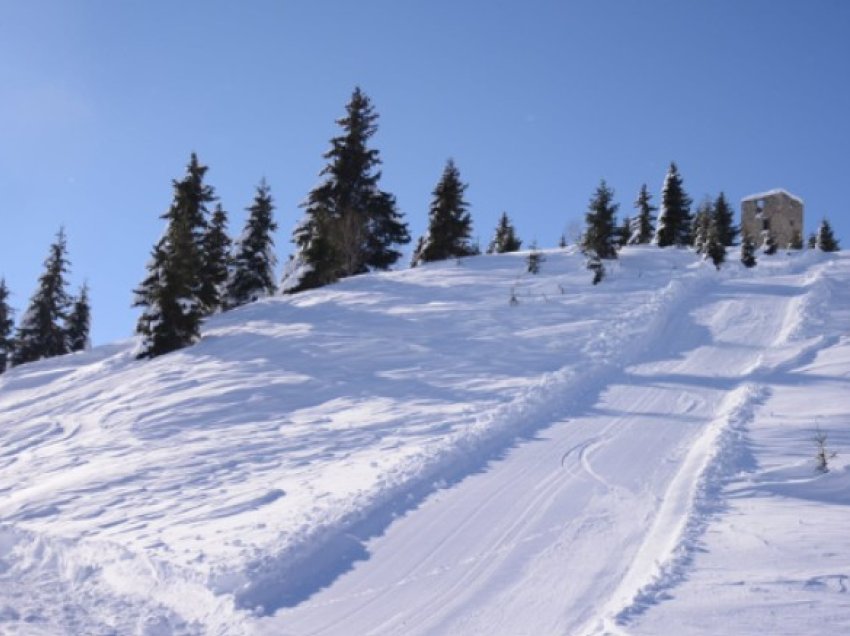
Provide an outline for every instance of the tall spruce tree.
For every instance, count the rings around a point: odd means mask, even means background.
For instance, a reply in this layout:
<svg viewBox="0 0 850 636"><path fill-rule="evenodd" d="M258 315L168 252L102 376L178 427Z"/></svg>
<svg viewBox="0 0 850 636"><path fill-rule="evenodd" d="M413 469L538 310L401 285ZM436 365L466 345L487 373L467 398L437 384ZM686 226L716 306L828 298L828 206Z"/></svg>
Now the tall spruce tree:
<svg viewBox="0 0 850 636"><path fill-rule="evenodd" d="M211 314L223 308L225 304L223 297L228 277L230 261L231 240L227 232L227 213L218 202L202 239L202 258L201 285L199 296L202 300L205 314Z"/></svg>
<svg viewBox="0 0 850 636"><path fill-rule="evenodd" d="M521 248L522 242L516 235L515 229L506 212L502 212L493 238L488 246L487 253L505 253L518 251Z"/></svg>
<svg viewBox="0 0 850 636"><path fill-rule="evenodd" d="M60 228L55 241L50 247L49 254L44 264L45 271L40 278L38 288L32 297L28 308L22 317L17 332L13 360L16 365L64 354L68 352L66 337L62 323L66 318L71 299L67 291L66 277L68 272L67 243L64 228Z"/></svg>
<svg viewBox="0 0 850 636"><path fill-rule="evenodd" d="M83 284L78 294L75 298L70 312L65 322L65 332L68 351L75 352L89 349L91 345L90 340L91 310L88 295L88 284Z"/></svg>
<svg viewBox="0 0 850 636"><path fill-rule="evenodd" d="M664 181L660 211L658 215L655 242L660 247L674 246L678 247L691 245L691 224L690 207L692 202L684 190L682 178L674 161L670 165Z"/></svg>
<svg viewBox="0 0 850 636"><path fill-rule="evenodd" d="M629 244L633 245L642 244L647 244L652 242L655 232L655 217L653 213L658 208L650 204L652 197L648 191L646 184L643 184L634 205L638 212L636 217L632 220L631 235L629 239Z"/></svg>
<svg viewBox="0 0 850 636"><path fill-rule="evenodd" d="M825 252L835 252L840 250L839 242L835 237L830 224L827 219L824 218L821 222L818 229L816 237L816 248Z"/></svg>
<svg viewBox="0 0 850 636"><path fill-rule="evenodd" d="M287 265L281 286L283 292L292 293L325 285L342 278L375 269L386 270L402 256L397 247L411 240L394 196L379 189L378 184L381 176L379 152L368 147L368 142L377 130L377 116L369 99L358 86L346 107L346 115L337 121L343 133L331 140L331 148L323 156L329 161L320 174L325 180L310 192L304 205L305 215L293 232L293 242L296 246L296 253Z"/></svg>
<svg viewBox="0 0 850 636"><path fill-rule="evenodd" d="M12 336L14 325L13 310L9 304L9 299L10 293L6 283L5 278L0 278L0 373L4 373L12 359L14 348L14 341Z"/></svg>
<svg viewBox="0 0 850 636"><path fill-rule="evenodd" d="M148 274L135 293L134 306L144 307L135 331L144 337L138 358L155 357L191 344L199 338L201 318L215 305L217 299L212 292L214 285L204 283L204 240L207 233L207 204L215 199L213 188L202 183L207 167L200 164L193 152L184 179L173 182L174 196L170 208L162 217L167 223L165 232L153 249L152 257L148 265Z"/></svg>
<svg viewBox="0 0 850 636"><path fill-rule="evenodd" d="M614 192L603 179L590 200L588 210L585 217L586 227L581 239L581 249L586 254L594 254L601 259L617 259L617 237L615 225L616 212L619 206L613 202Z"/></svg>
<svg viewBox="0 0 850 636"><path fill-rule="evenodd" d="M273 295L275 291L274 269L277 263L274 247L273 233L278 229L273 217L274 206L268 183L263 179L257 187L253 204L246 209L249 213L242 235L235 243L231 269L227 284L226 301L226 308L237 307L264 297Z"/></svg>
<svg viewBox="0 0 850 636"><path fill-rule="evenodd" d="M725 195L722 191L713 202L713 215L716 221L718 235L718 239L722 245L729 247L734 245L737 238L740 233L739 229L734 223L735 212L726 199Z"/></svg>
<svg viewBox="0 0 850 636"><path fill-rule="evenodd" d="M470 239L472 229L469 205L463 197L467 186L460 180L460 174L453 160L449 159L438 183L433 192L433 197L429 213L429 225L425 234L418 242L411 263L413 267L423 263L468 256L474 254L474 249Z"/></svg>

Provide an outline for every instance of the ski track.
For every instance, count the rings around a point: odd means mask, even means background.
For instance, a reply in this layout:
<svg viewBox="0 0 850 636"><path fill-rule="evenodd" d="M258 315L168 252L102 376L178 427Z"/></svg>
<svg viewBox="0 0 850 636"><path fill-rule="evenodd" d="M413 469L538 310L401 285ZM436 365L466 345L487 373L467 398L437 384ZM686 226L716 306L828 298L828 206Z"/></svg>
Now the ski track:
<svg viewBox="0 0 850 636"><path fill-rule="evenodd" d="M774 260L755 273L733 265L719 274L684 251L626 250L605 285L589 289L579 255L552 253L540 277L516 277L519 254L357 279L282 301L266 301L212 320L199 347L145 364L133 362L131 342L17 369L0 377L0 632L12 634L139 634L143 636L361 634L621 634L685 579L709 522L719 513L722 488L741 466L740 443L773 381L840 342L839 335L818 333L833 286L831 261L809 254ZM811 586L846 585L845 574L813 576ZM518 282L520 306L508 309L506 291ZM373 347L392 342L401 346L376 357ZM366 331L362 340L346 332L354 326Z"/></svg>

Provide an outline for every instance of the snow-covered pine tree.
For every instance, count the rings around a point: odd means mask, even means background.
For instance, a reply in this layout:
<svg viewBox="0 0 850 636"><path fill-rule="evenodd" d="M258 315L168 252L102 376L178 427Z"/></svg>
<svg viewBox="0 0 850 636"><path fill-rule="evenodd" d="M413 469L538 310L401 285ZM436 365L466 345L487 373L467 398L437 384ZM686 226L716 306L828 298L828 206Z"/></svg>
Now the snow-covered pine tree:
<svg viewBox="0 0 850 636"><path fill-rule="evenodd" d="M680 247L691 245L691 224L690 207L692 202L683 188L683 182L675 162L671 163L665 178L662 193L661 206L657 221L655 242L659 247L674 246Z"/></svg>
<svg viewBox="0 0 850 636"><path fill-rule="evenodd" d="M646 184L643 184L634 205L638 212L637 216L632 220L631 235L629 239L629 244L633 245L642 244L647 244L652 242L655 232L654 224L655 220L653 213L658 209L650 203L652 198L648 191Z"/></svg>
<svg viewBox="0 0 850 636"><path fill-rule="evenodd" d="M268 185L264 178L257 187L253 204L246 209L249 213L242 234L234 246L231 271L227 282L226 307L231 308L243 305L274 294L275 290L274 269L277 263L274 247L273 233L278 228L273 218L274 205Z"/></svg>
<svg viewBox="0 0 850 636"><path fill-rule="evenodd" d="M325 180L310 192L304 205L305 214L294 230L292 240L297 250L286 266L281 286L281 292L292 293L325 285L347 276L363 273L371 269L386 270L402 256L397 246L410 242L408 230L397 207L394 196L377 188L381 176L379 152L368 147L369 139L376 133L378 116L374 111L369 98L357 87L345 109L347 115L337 121L343 133L331 140L331 148L323 156L329 161L320 174Z"/></svg>
<svg viewBox="0 0 850 636"><path fill-rule="evenodd" d="M698 254L706 255L710 228L714 220L714 209L712 201L706 198L699 205L692 221L692 231L693 247Z"/></svg>
<svg viewBox="0 0 850 636"><path fill-rule="evenodd" d="M202 259L201 286L199 297L204 301L204 313L208 315L220 310L225 306L224 296L230 262L231 240L227 232L227 212L217 203L203 237L202 244Z"/></svg>
<svg viewBox="0 0 850 636"><path fill-rule="evenodd" d="M65 332L68 350L71 352L75 352L89 349L91 347L90 338L91 310L88 295L88 284L83 284L78 294L75 298L70 312L65 322Z"/></svg>
<svg viewBox="0 0 850 636"><path fill-rule="evenodd" d="M821 222L818 229L816 237L816 248L825 252L834 252L840 250L839 242L835 237L830 224L825 217Z"/></svg>
<svg viewBox="0 0 850 636"><path fill-rule="evenodd" d="M585 217L586 227L581 239L581 250L588 255L592 253L601 259L617 259L615 220L618 204L613 203L614 192L603 179L590 200L588 210Z"/></svg>
<svg viewBox="0 0 850 636"><path fill-rule="evenodd" d="M429 212L429 225L425 234L419 241L412 259L412 267L424 263L468 256L474 253L470 239L472 228L470 215L468 211L469 205L464 198L464 193L467 187L460 179L460 174L453 160L449 159L438 183L433 192L433 197Z"/></svg>
<svg viewBox="0 0 850 636"><path fill-rule="evenodd" d="M503 212L499 219L498 223L494 236L489 245L487 251L488 254L497 253L505 253L518 251L521 248L522 242L516 235L515 229L506 212Z"/></svg>
<svg viewBox="0 0 850 636"><path fill-rule="evenodd" d="M739 228L734 223L735 212L726 199L725 195L722 191L713 202L713 215L716 221L717 226L718 238L721 244L725 246L733 246L740 232Z"/></svg>
<svg viewBox="0 0 850 636"><path fill-rule="evenodd" d="M13 310L9 304L9 297L10 293L6 283L5 278L0 278L0 373L4 372L11 361L14 348L14 342L12 336L14 325Z"/></svg>
<svg viewBox="0 0 850 636"><path fill-rule="evenodd" d="M742 241L741 246L741 254L740 259L743 265L748 268L754 267L757 263L755 254L756 252L756 247L754 242L749 238L745 236Z"/></svg>
<svg viewBox="0 0 850 636"><path fill-rule="evenodd" d="M62 323L66 317L71 300L67 290L66 276L68 272L67 245L64 228L60 228L55 241L50 247L49 254L44 264L45 270L39 280L39 285L22 317L17 330L13 360L16 365L64 354L68 352L65 332Z"/></svg>
<svg viewBox="0 0 850 636"><path fill-rule="evenodd" d="M726 258L726 247L722 241L721 236L721 231L718 220L716 216L711 216L704 246L704 253L706 257L711 259L717 270L720 270L722 264Z"/></svg>
<svg viewBox="0 0 850 636"><path fill-rule="evenodd" d="M204 240L207 228L207 204L215 199L212 188L202 183L207 167L200 165L193 152L184 180L173 182L174 196L169 210L161 217L167 221L166 231L155 246L148 267L148 274L135 293L134 306L145 307L137 323L136 332L144 337L138 358L155 357L192 344L199 338L201 319L215 303L213 295L201 296L203 289L208 293L212 286L204 284Z"/></svg>

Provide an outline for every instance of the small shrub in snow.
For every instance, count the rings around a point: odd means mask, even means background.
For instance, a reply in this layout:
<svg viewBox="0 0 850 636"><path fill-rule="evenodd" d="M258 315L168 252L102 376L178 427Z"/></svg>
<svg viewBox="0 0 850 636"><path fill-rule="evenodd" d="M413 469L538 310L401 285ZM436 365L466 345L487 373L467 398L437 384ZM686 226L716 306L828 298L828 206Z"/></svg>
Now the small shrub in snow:
<svg viewBox="0 0 850 636"><path fill-rule="evenodd" d="M531 244L531 249L526 259L528 273L535 274L539 273L541 264L545 261L545 256L537 250L536 242Z"/></svg>
<svg viewBox="0 0 850 636"><path fill-rule="evenodd" d="M829 460L836 457L836 452L830 452L827 448L827 441L828 437L826 433L821 431L818 426L814 439L816 446L816 453L815 457L816 467L816 471L823 473L829 472Z"/></svg>

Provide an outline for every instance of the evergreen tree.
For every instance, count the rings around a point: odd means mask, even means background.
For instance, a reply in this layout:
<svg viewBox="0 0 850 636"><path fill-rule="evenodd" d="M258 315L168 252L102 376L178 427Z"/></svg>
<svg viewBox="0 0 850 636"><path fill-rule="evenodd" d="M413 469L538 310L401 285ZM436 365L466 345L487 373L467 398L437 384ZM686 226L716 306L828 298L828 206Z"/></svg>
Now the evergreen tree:
<svg viewBox="0 0 850 636"><path fill-rule="evenodd" d="M637 216L632 221L631 235L629 239L629 244L647 244L652 241L655 231L654 225L655 217L653 214L658 208L650 204L652 197L648 191L646 184L643 184L634 205L638 212Z"/></svg>
<svg viewBox="0 0 850 636"><path fill-rule="evenodd" d="M711 259L717 270L719 270L726 257L726 247L722 240L720 222L716 216L710 219L704 247L704 253L706 257Z"/></svg>
<svg viewBox="0 0 850 636"><path fill-rule="evenodd" d="M38 288L31 300L28 308L22 318L17 331L15 349L13 359L15 365L64 354L68 352L65 334L61 321L65 320L71 301L66 289L67 285L66 276L68 272L67 245L64 228L60 228L56 240L50 247L49 254L44 264L45 271L40 278Z"/></svg>
<svg viewBox="0 0 850 636"><path fill-rule="evenodd" d="M394 196L377 188L382 173L377 169L381 162L377 150L368 148L367 143L377 130L377 117L369 98L357 87L346 108L346 116L337 121L344 132L331 140L331 147L324 156L328 163L322 171L323 182L310 192L305 203L305 215L293 231L293 242L296 246L296 253L287 265L281 288L286 294L327 285L341 278L375 269L386 270L402 256L396 246L410 242L408 230L397 207Z"/></svg>
<svg viewBox="0 0 850 636"><path fill-rule="evenodd" d="M494 236L489 245L487 251L488 254L495 253L505 253L518 251L521 248L522 242L516 235L516 231L507 215L504 211L499 220Z"/></svg>
<svg viewBox="0 0 850 636"><path fill-rule="evenodd" d="M715 222L715 210L711 200L706 199L700 204L693 218L692 225L692 234L693 246L696 252L700 254L706 255L710 229Z"/></svg>
<svg viewBox="0 0 850 636"><path fill-rule="evenodd" d="M4 278L0 278L0 373L4 372L12 359L14 348L14 343L12 335L14 324L13 315L13 311L8 301L10 293L7 286Z"/></svg>
<svg viewBox="0 0 850 636"><path fill-rule="evenodd" d="M75 352L89 349L91 345L90 342L90 333L91 313L88 295L88 287L85 283L81 288L78 296L74 299L71 311L66 320L65 325L65 332L67 343L67 347L70 352Z"/></svg>
<svg viewBox="0 0 850 636"><path fill-rule="evenodd" d="M562 233L559 239L558 246L561 250L567 247L567 241L565 233Z"/></svg>
<svg viewBox="0 0 850 636"><path fill-rule="evenodd" d="M740 260L745 267L750 268L754 267L757 263L755 254L756 250L754 242L745 236L741 244L741 256Z"/></svg>
<svg viewBox="0 0 850 636"><path fill-rule="evenodd" d="M585 217L586 221L586 228L581 240L582 251L586 254L594 253L599 259L617 259L615 221L618 205L613 202L614 191L608 187L603 178L589 204L588 210Z"/></svg>
<svg viewBox="0 0 850 636"><path fill-rule="evenodd" d="M803 241L802 233L798 230L793 233L792 239L788 246L789 249L798 250L802 250L804 246Z"/></svg>
<svg viewBox="0 0 850 636"><path fill-rule="evenodd" d="M809 234L807 241L807 249L816 249L817 245L817 234L813 232Z"/></svg>
<svg viewBox="0 0 850 636"><path fill-rule="evenodd" d="M657 222L655 242L659 247L674 246L686 246L691 244L691 224L690 207L692 202L683 189L683 181L674 162L671 163L665 178L662 193L661 207Z"/></svg>
<svg viewBox="0 0 850 636"><path fill-rule="evenodd" d="M201 284L199 296L203 304L204 314L212 314L224 307L224 288L227 281L230 261L231 240L227 232L227 214L219 202L215 208L202 241L202 259Z"/></svg>
<svg viewBox="0 0 850 636"><path fill-rule="evenodd" d="M274 206L269 187L263 179L259 185L252 205L247 209L249 213L243 232L235 245L232 269L227 284L226 304L228 308L240 306L266 296L273 295L275 290L274 269L277 262L274 250L273 232L278 228L273 218Z"/></svg>
<svg viewBox="0 0 850 636"><path fill-rule="evenodd" d="M427 231L418 244L412 260L412 267L424 263L472 255L474 251L470 241L471 229L471 218L468 211L469 205L464 198L464 193L468 185L461 181L459 171L451 158L447 163L440 179L433 192L433 197L429 213L429 225Z"/></svg>
<svg viewBox="0 0 850 636"><path fill-rule="evenodd" d="M821 222L816 237L816 248L825 252L834 252L840 250L839 242L835 239L832 228L827 219L824 218Z"/></svg>
<svg viewBox="0 0 850 636"><path fill-rule="evenodd" d="M185 177L180 181L173 181L174 196L170 208L161 218L167 221L165 233L154 247L146 278L135 292L134 306L145 307L135 329L144 338L138 358L155 357L191 344L199 338L201 318L215 306L218 300L213 280L205 280L204 245L208 227L206 204L215 200L213 189L202 182L208 167L200 165L193 152Z"/></svg>
<svg viewBox="0 0 850 636"><path fill-rule="evenodd" d="M722 191L715 200L713 206L713 213L717 226L718 238L721 244L728 247L734 245L737 238L740 233L739 229L734 223L734 218L735 214L733 209L727 201Z"/></svg>

